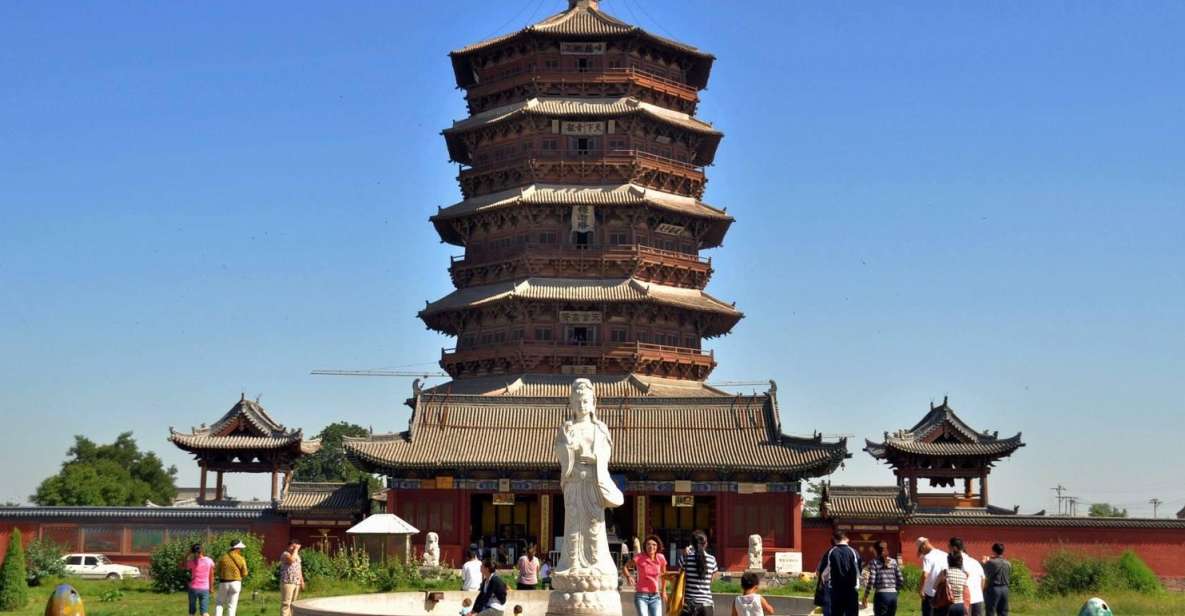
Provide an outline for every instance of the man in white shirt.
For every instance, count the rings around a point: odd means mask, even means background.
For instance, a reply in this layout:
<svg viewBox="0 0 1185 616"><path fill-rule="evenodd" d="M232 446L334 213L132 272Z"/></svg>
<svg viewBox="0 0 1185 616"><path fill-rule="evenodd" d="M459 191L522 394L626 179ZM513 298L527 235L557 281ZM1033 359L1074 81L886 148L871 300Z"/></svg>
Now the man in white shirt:
<svg viewBox="0 0 1185 616"><path fill-rule="evenodd" d="M471 547L469 551L469 560L463 564L461 572L463 591L479 591L481 586L482 578L481 568L482 564L476 549Z"/></svg>
<svg viewBox="0 0 1185 616"><path fill-rule="evenodd" d="M932 600L936 593L935 587L940 574L947 569L947 553L932 546L930 540L925 537L920 537L916 540L918 548L918 555L922 562L923 578L920 587L920 592L922 603L922 616L933 616Z"/></svg>
<svg viewBox="0 0 1185 616"><path fill-rule="evenodd" d="M968 554L960 537L952 537L948 543L952 552L960 552L963 557L963 569L967 575L967 585L969 593L970 611L968 616L985 616L984 591L986 583L984 569L980 562Z"/></svg>

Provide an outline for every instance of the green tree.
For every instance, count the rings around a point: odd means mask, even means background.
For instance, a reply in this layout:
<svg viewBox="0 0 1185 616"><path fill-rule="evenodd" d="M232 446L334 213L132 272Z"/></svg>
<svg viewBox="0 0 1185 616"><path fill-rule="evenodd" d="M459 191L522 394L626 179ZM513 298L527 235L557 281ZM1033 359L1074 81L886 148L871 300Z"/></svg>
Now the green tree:
<svg viewBox="0 0 1185 616"><path fill-rule="evenodd" d="M175 479L177 471L175 467L165 468L159 457L153 452L141 452L130 432L124 432L112 444L98 444L83 436L75 436L75 443L67 452L67 458L58 474L45 479L30 498L34 503L44 506L141 506L150 500L159 504L171 503L176 494Z"/></svg>
<svg viewBox="0 0 1185 616"><path fill-rule="evenodd" d="M9 611L23 609L28 603L30 598L27 578L26 561L19 529L14 528L10 537L5 559L0 567L0 610Z"/></svg>
<svg viewBox="0 0 1185 616"><path fill-rule="evenodd" d="M327 426L315 437L321 440L321 449L313 454L302 457L297 463L294 470L294 479L302 481L356 482L365 479L371 492L377 490L381 485L373 475L363 472L351 464L344 453L343 437L354 437L367 436L370 432L361 426L346 422L336 422Z"/></svg>
<svg viewBox="0 0 1185 616"><path fill-rule="evenodd" d="M1094 503L1090 505L1089 512L1089 517L1118 518L1124 518L1128 517L1128 513L1126 509L1121 509L1109 503Z"/></svg>
<svg viewBox="0 0 1185 616"><path fill-rule="evenodd" d="M822 485L820 481L807 483L807 497L804 501L803 514L804 517L819 517L820 511L822 492Z"/></svg>

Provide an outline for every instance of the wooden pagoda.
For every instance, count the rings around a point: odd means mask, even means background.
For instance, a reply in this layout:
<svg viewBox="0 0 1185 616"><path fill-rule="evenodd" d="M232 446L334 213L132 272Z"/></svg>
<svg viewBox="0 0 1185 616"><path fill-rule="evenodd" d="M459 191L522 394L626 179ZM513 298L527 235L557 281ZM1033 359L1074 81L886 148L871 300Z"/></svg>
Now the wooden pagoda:
<svg viewBox="0 0 1185 616"><path fill-rule="evenodd" d="M909 502L916 506L927 507L989 507L988 476L994 463L1009 456L1023 445L1020 432L1009 438L999 438L998 433L975 430L957 416L945 396L940 406L931 405L929 412L910 429L885 434L883 442L866 441L865 451L875 458L883 461L893 468L899 486L908 487ZM919 479L928 479L932 487L954 487L959 479L963 481L963 493L952 495L919 495L918 483ZM979 494L973 493L973 482L978 478L980 486Z"/></svg>
<svg viewBox="0 0 1185 616"><path fill-rule="evenodd" d="M271 499L273 503L279 502L282 494L279 478L283 476L285 488L290 483L293 466L301 456L316 452L321 447L318 440L305 440L300 429L289 430L272 418L258 401L248 400L243 394L239 401L213 425L194 428L188 433L177 432L171 426L169 440L179 448L191 453L198 462L201 472L199 494L199 502L207 502L207 474L211 471L216 473L215 501L223 501L223 473L271 473Z"/></svg>
<svg viewBox="0 0 1185 616"><path fill-rule="evenodd" d="M693 46L656 36L605 13L595 0L570 0L567 9L520 30L451 52L457 85L464 91L470 115L443 131L449 157L459 165L460 200L429 217L442 241L463 249L449 264L455 291L426 305L418 315L429 328L456 338L455 348L442 349L440 365L454 380L429 389L415 388L408 431L346 440L347 455L361 468L389 476L388 509L419 528L438 532L444 558L458 561L469 544L523 545L529 539L549 548L564 518L551 439L563 420L571 382L580 375L593 381L599 400L598 416L608 423L617 444L610 469L626 493L627 504L610 513L611 541L657 533L669 544L685 544L692 529L705 529L727 565L743 566L749 533L763 533L769 560L776 551L802 549L800 480L832 472L848 455L845 443L784 435L775 392L738 397L704 384L717 362L704 341L728 333L743 316L734 305L704 292L714 269L703 252L721 245L733 219L725 210L704 203L705 166L712 164L723 133L694 115L715 58Z"/></svg>

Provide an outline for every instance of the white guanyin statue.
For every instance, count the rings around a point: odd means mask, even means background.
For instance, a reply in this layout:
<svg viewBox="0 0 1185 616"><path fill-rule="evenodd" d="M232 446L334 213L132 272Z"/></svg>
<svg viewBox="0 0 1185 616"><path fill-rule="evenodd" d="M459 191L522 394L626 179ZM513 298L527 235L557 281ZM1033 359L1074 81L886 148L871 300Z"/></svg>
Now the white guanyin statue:
<svg viewBox="0 0 1185 616"><path fill-rule="evenodd" d="M620 597L618 593L618 571L609 548L606 534L605 509L618 507L624 503L623 494L611 479L608 469L613 443L608 427L596 418L596 399L592 382L582 378L572 384L568 418L557 432L555 450L560 462L560 482L564 498L564 544L557 570L552 575L553 592L550 598L548 614L593 614L612 616L621 615Z"/></svg>
<svg viewBox="0 0 1185 616"><path fill-rule="evenodd" d="M440 564L440 550L438 533L429 531L426 535L425 546L423 557L423 565L427 567L438 567Z"/></svg>

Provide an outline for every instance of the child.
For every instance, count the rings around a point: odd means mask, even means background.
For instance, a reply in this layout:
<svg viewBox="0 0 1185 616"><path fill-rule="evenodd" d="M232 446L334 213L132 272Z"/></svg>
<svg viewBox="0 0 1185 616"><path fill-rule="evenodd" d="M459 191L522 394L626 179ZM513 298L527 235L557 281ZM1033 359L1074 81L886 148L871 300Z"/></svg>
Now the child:
<svg viewBox="0 0 1185 616"><path fill-rule="evenodd" d="M732 609L732 616L761 616L773 614L775 609L757 592L760 580L756 572L747 572L742 575L741 582L743 594L735 599Z"/></svg>
<svg viewBox="0 0 1185 616"><path fill-rule="evenodd" d="M520 605L515 605L513 609L513 612L514 616L522 616L523 612L523 607Z"/></svg>
<svg viewBox="0 0 1185 616"><path fill-rule="evenodd" d="M472 599L468 598L465 598L462 603L462 607L459 612L459 616L469 616L472 610Z"/></svg>

